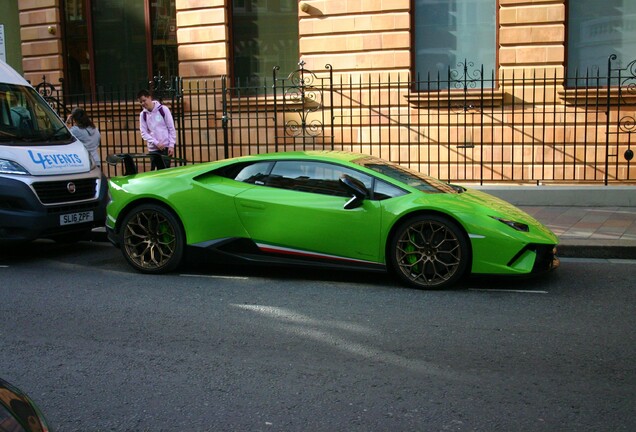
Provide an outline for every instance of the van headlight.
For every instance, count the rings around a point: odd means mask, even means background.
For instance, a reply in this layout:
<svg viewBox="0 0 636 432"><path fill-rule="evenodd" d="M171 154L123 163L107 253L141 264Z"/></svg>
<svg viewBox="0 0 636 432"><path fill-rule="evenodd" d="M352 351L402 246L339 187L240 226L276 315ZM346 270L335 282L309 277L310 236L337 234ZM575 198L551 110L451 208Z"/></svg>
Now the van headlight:
<svg viewBox="0 0 636 432"><path fill-rule="evenodd" d="M23 167L19 164L15 162L10 160L0 159L0 174L11 174L30 175L30 173Z"/></svg>

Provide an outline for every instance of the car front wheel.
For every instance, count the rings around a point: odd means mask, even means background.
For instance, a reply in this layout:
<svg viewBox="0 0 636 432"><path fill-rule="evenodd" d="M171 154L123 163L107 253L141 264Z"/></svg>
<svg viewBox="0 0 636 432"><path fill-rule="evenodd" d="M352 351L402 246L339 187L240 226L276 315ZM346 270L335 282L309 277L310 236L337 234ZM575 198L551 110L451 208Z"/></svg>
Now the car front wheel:
<svg viewBox="0 0 636 432"><path fill-rule="evenodd" d="M411 286L428 289L446 288L462 277L466 270L469 260L469 249L466 236L456 223L443 216L433 215L419 215L407 220L399 226L391 240L389 253L390 263L399 278Z"/></svg>
<svg viewBox="0 0 636 432"><path fill-rule="evenodd" d="M185 241L185 236L178 220L171 211L161 206L152 204L145 204L135 208L127 214L122 224L120 244L125 258L136 269L141 272L158 274L172 271L179 265L183 256Z"/></svg>

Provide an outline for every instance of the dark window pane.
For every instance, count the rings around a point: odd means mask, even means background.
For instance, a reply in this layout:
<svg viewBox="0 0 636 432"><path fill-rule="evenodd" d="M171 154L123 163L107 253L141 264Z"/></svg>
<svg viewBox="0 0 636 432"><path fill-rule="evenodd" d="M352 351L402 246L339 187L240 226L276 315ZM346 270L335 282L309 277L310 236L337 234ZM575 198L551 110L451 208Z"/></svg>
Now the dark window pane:
<svg viewBox="0 0 636 432"><path fill-rule="evenodd" d="M152 48L152 59L153 63L152 71L155 76L160 74L165 77L168 78L178 75L177 43L176 36L176 19L175 0L153 0L150 4Z"/></svg>
<svg viewBox="0 0 636 432"><path fill-rule="evenodd" d="M66 62L65 86L69 94L89 93L91 91L90 58L90 54L88 40L88 18L85 8L84 0L66 0L64 10L65 26L64 30Z"/></svg>
<svg viewBox="0 0 636 432"><path fill-rule="evenodd" d="M596 77L606 77L608 57L612 54L617 54L617 60L614 67L624 67L636 58L636 0L577 0L568 2L568 86L579 87L597 85ZM601 85L606 85L606 79L597 81Z"/></svg>
<svg viewBox="0 0 636 432"><path fill-rule="evenodd" d="M151 76L161 75L167 79L178 75L178 66L176 32L176 0L66 0L62 3L64 8L64 51L66 56L65 91L68 95L91 93L95 89L102 96L107 96L110 90L119 89L123 86L136 90L147 86ZM152 58L152 68L147 67L148 58ZM146 14L146 5L149 9L149 20ZM150 54L147 47L151 47Z"/></svg>
<svg viewBox="0 0 636 432"><path fill-rule="evenodd" d="M137 87L148 80L146 40L146 28L144 6L144 0L92 0L92 11L96 86L98 92L109 89L113 86L129 85Z"/></svg>
<svg viewBox="0 0 636 432"><path fill-rule="evenodd" d="M468 74L474 77L483 65L484 70L489 72L495 68L496 54L496 0L416 0L414 25L416 58L415 70L421 80L437 80L439 75L440 86L429 90L435 90L454 87L453 82L449 82L449 69L452 73L451 80L464 78L464 66L467 62ZM493 83L489 82L483 85L490 87Z"/></svg>
<svg viewBox="0 0 636 432"><path fill-rule="evenodd" d="M297 68L298 58L298 0L234 0L232 10L232 31L234 74L238 85L261 85L272 76L272 71L275 66L279 66L282 73L286 75Z"/></svg>

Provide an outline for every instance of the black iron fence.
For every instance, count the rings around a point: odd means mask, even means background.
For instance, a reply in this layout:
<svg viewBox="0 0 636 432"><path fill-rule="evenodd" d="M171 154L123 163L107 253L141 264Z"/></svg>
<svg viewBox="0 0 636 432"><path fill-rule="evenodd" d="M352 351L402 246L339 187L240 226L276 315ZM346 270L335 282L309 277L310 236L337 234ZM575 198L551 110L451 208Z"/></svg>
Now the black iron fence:
<svg viewBox="0 0 636 432"><path fill-rule="evenodd" d="M176 156L191 162L202 162L236 156L276 151L317 149L344 150L376 155L411 167L445 180L461 182L568 183L628 183L636 180L636 171L633 164L632 134L635 130L636 90L636 61L621 68L613 55L608 61L606 73L569 74L566 79L559 70L486 72L467 61L445 74L413 78L405 74L361 75L338 73L328 65L322 70L308 70L302 61L298 70L284 76L275 68L270 81L257 84L230 81L225 77L209 80L155 79L151 84L157 97L172 110L178 131ZM146 152L138 130L139 107L134 98L138 88L103 89L96 95L63 95L63 86L53 87L45 83L47 97L63 116L73 105L84 105L102 132L102 154ZM117 174L116 168L105 166L108 176Z"/></svg>

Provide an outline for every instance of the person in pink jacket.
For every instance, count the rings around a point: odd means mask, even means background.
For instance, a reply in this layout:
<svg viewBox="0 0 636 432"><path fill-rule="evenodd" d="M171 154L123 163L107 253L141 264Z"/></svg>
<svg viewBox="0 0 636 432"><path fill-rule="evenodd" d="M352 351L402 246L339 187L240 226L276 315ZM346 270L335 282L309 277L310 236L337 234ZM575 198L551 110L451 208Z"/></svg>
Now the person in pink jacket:
<svg viewBox="0 0 636 432"><path fill-rule="evenodd" d="M158 101L154 100L149 91L144 89L139 91L136 98L142 107L139 118L141 136L146 141L148 150L151 156L151 170L166 168L170 166L170 161L161 156L174 156L174 149L176 142L176 131L173 118L169 109Z"/></svg>

